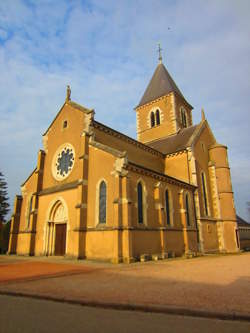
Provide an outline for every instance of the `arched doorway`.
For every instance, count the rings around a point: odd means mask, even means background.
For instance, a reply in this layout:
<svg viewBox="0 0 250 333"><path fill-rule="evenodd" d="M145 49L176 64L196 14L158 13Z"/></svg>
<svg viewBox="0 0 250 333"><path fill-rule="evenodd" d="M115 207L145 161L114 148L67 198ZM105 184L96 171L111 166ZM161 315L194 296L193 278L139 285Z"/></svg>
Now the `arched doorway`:
<svg viewBox="0 0 250 333"><path fill-rule="evenodd" d="M46 255L52 255L61 256L65 255L66 249L67 224L68 218L67 214L67 210L62 202L59 199L51 208L49 216L49 220L47 224L46 237L46 246L45 251Z"/></svg>

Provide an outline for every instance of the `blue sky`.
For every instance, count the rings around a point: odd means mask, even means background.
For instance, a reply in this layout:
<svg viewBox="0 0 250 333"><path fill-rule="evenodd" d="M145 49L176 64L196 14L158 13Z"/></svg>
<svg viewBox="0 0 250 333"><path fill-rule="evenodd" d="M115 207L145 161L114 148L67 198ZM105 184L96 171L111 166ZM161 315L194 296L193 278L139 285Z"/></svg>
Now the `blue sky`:
<svg viewBox="0 0 250 333"><path fill-rule="evenodd" d="M183 0L179 1L165 0L124 1L114 0L94 1L54 0L1 0L0 5L0 100L0 170L5 174L9 187L10 198L12 203L15 194L20 192L20 185L36 165L37 152L42 146L41 136L48 126L64 102L67 84L71 85L73 100L83 105L96 110L96 119L133 137L136 135L136 120L133 108L139 101L148 83L157 64L157 42L161 42L163 50L163 61L187 100L194 106L193 115L194 122L200 122L200 108L204 107L206 115L218 142L226 144L229 148L229 158L237 211L241 216L247 218L246 201L250 201L250 93L250 2L246 0Z"/></svg>

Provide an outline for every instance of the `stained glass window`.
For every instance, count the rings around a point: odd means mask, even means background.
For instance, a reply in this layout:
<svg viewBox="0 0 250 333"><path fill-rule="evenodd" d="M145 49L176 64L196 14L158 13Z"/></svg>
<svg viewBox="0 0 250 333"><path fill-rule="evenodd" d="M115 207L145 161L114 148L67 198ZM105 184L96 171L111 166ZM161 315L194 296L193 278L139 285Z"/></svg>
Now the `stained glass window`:
<svg viewBox="0 0 250 333"><path fill-rule="evenodd" d="M156 124L159 125L160 125L160 113L158 109L156 111Z"/></svg>
<svg viewBox="0 0 250 333"><path fill-rule="evenodd" d="M69 148L65 148L58 156L56 167L57 167L57 174L61 175L59 176L64 176L68 174L68 172L72 169L74 157L73 150Z"/></svg>
<svg viewBox="0 0 250 333"><path fill-rule="evenodd" d="M166 203L165 201L166 207L166 219L167 225L170 225L170 213L169 198L169 192L167 189L165 192L165 199Z"/></svg>
<svg viewBox="0 0 250 333"><path fill-rule="evenodd" d="M28 215L27 228L31 227L30 226L31 215L32 209L33 200L33 196L32 195L29 202Z"/></svg>
<svg viewBox="0 0 250 333"><path fill-rule="evenodd" d="M155 117L154 112L151 112L150 119L151 117L151 127L154 127L155 125Z"/></svg>
<svg viewBox="0 0 250 333"><path fill-rule="evenodd" d="M142 184L139 182L137 186L138 203L138 223L142 224L143 222L143 193Z"/></svg>
<svg viewBox="0 0 250 333"><path fill-rule="evenodd" d="M106 223L106 183L103 181L102 181L99 188L99 223Z"/></svg>
<svg viewBox="0 0 250 333"><path fill-rule="evenodd" d="M190 214L189 199L188 195L187 193L185 197L186 205L186 218L187 226L190 226Z"/></svg>
<svg viewBox="0 0 250 333"><path fill-rule="evenodd" d="M185 129L187 126L186 112L182 107L181 112L182 124Z"/></svg>
<svg viewBox="0 0 250 333"><path fill-rule="evenodd" d="M204 199L205 213L206 217L208 214L208 207L207 196L206 185L205 176L203 172L201 173L202 183L203 195Z"/></svg>

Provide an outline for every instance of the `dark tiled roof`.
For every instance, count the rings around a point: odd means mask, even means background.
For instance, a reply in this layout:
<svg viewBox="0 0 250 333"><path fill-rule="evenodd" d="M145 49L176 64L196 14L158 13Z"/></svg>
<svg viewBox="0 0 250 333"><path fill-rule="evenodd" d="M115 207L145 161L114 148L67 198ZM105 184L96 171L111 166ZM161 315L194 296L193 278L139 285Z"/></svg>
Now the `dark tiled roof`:
<svg viewBox="0 0 250 333"><path fill-rule="evenodd" d="M147 143L147 145L148 145L156 150L157 150L164 154L168 154L182 150L190 146L190 142L189 141L197 128L197 132L200 125L200 124L183 129L181 129L177 134L166 137L162 139L157 140Z"/></svg>
<svg viewBox="0 0 250 333"><path fill-rule="evenodd" d="M171 92L175 92L185 99L181 92L165 67L161 62L157 67L145 92L138 105L139 106L143 105L160 97L168 94Z"/></svg>
<svg viewBox="0 0 250 333"><path fill-rule="evenodd" d="M250 227L250 223L249 223L242 218L240 216L236 215L238 225L241 226L246 227Z"/></svg>

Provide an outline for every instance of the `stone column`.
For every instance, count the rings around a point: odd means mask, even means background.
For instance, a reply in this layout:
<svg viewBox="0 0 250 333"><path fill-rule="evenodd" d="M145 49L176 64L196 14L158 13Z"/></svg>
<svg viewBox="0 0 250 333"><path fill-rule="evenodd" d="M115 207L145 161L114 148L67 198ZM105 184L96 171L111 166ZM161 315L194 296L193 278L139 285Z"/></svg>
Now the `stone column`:
<svg viewBox="0 0 250 333"><path fill-rule="evenodd" d="M75 256L82 259L86 257L85 250L86 252L86 241L87 219L88 195L88 185L89 163L89 139L90 137L88 133L83 133L81 140L81 148L82 154L79 158L79 162L81 173L81 177L79 180L77 190L77 203L76 208L77 210L76 227L74 230L77 234L74 250L73 256Z"/></svg>
<svg viewBox="0 0 250 333"><path fill-rule="evenodd" d="M179 206L181 207L180 210L180 217L183 229L183 237L185 253L188 253L189 251L189 241L187 227L187 222L186 218L187 210L186 212L185 201L184 192L182 189L179 193Z"/></svg>
<svg viewBox="0 0 250 333"><path fill-rule="evenodd" d="M14 207L13 214L11 218L11 226L10 230L9 243L8 254L16 254L17 252L18 232L19 230L20 218L22 203L22 196L16 195L14 203Z"/></svg>
<svg viewBox="0 0 250 333"><path fill-rule="evenodd" d="M155 206L155 207L157 211L157 219L159 224L160 230L161 251L161 254L164 255L167 251L166 247L166 243L165 224L166 217L164 211L164 206L163 201L164 203L164 197L163 193L162 184L163 183L159 182L155 184L154 194Z"/></svg>
<svg viewBox="0 0 250 333"><path fill-rule="evenodd" d="M194 193L193 200L194 198L194 204L196 220L198 231L198 237L199 241L198 245L200 253L204 253L204 242L202 230L202 226L200 209L199 196L198 189L196 189ZM192 186L193 185L198 186L197 177L197 170L196 161L195 157L191 148L189 148L188 151L189 174Z"/></svg>
<svg viewBox="0 0 250 333"><path fill-rule="evenodd" d="M135 258L133 256L133 236L132 215L132 201L130 195L130 185L131 187L130 180L130 176L125 174L122 178L122 219L123 235L122 240L123 238L123 261L127 263L135 262Z"/></svg>
<svg viewBox="0 0 250 333"><path fill-rule="evenodd" d="M119 173L115 173L114 178L115 176L114 189L113 211L114 231L113 230L114 239L114 249L112 261L114 263L118 263L122 261L122 216L121 212L122 212L121 206L122 202L122 195L121 197L122 190L121 185L122 181L121 177Z"/></svg>
<svg viewBox="0 0 250 333"><path fill-rule="evenodd" d="M123 239L122 235L123 231L122 204L123 200L122 195L122 177L127 176L128 172L124 168L127 163L127 157L125 151L122 155L115 160L114 169L112 173L114 177L114 192L113 209L114 233L113 231L114 237L114 249L112 261L114 263L120 263L123 259L123 252L122 254L123 246Z"/></svg>
<svg viewBox="0 0 250 333"><path fill-rule="evenodd" d="M75 243L73 256L75 256L80 259L85 258L86 256L86 243L87 221L88 195L88 188L89 166L89 145L90 141L94 136L92 121L94 118L94 110L91 110L91 112L85 115L84 122L84 128L81 139L81 150L82 154L79 158L79 162L81 173L81 178L79 179L77 191L77 199L76 210L77 208L76 228L74 228L74 232L78 235L75 238Z"/></svg>
<svg viewBox="0 0 250 333"><path fill-rule="evenodd" d="M39 202L39 198L38 193L42 190L43 186L43 176L44 168L45 156L45 152L41 149L38 153L37 165L37 169L35 172L35 177L36 189L35 193L32 194L32 207L30 217L30 230L29 230L31 234L30 238L29 255L34 255L35 253L36 234L37 224L37 218Z"/></svg>

